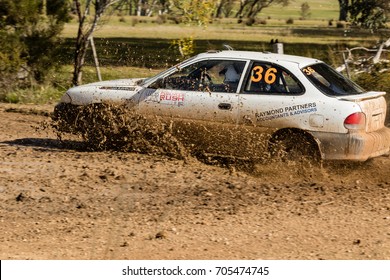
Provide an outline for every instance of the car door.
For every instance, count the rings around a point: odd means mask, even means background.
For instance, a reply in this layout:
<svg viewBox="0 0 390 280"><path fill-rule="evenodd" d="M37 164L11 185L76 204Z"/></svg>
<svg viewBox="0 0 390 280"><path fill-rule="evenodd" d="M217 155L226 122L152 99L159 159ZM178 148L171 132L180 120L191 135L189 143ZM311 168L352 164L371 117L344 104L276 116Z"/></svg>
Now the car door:
<svg viewBox="0 0 390 280"><path fill-rule="evenodd" d="M270 133L281 127L296 127L296 118L292 116L291 112L299 110L297 106L302 109L301 116L304 116L316 110L314 102L305 99L303 86L295 76L285 68L279 65L272 63L260 61L255 61L250 64L239 99L239 122L243 128L242 136L251 146L250 150L253 156L260 156L265 150Z"/></svg>
<svg viewBox="0 0 390 280"><path fill-rule="evenodd" d="M147 88L142 99L144 101L139 103L139 109L143 112L152 112L159 115L191 120L201 120L208 121L236 123L238 116L238 102L239 96L237 92L243 69L245 65L244 61L213 59L209 59L194 62L158 80ZM235 67L237 72L235 77L225 78L228 66ZM228 74L232 76L231 71Z"/></svg>
<svg viewBox="0 0 390 280"><path fill-rule="evenodd" d="M238 110L239 95L238 91L242 81L242 74L247 63L246 61L219 59L208 59L197 61L174 72L158 80L145 89L143 94L144 96L138 107L141 112L154 114L175 120L176 130L181 132L179 136L191 141L198 140L197 146L202 145L204 150L213 150L222 142L226 142L226 138L231 132L231 128L237 125L239 115ZM207 141L207 148L204 146Z"/></svg>

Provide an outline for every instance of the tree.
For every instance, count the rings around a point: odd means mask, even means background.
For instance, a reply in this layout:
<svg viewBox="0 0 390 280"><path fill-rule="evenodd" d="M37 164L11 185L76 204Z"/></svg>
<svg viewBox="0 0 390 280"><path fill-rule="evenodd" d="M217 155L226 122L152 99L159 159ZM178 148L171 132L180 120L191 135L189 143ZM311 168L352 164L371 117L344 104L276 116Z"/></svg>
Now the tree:
<svg viewBox="0 0 390 280"><path fill-rule="evenodd" d="M310 7L309 3L308 2L304 2L303 4L302 2L301 9L301 15L302 19L306 19L310 17L311 16Z"/></svg>
<svg viewBox="0 0 390 280"><path fill-rule="evenodd" d="M357 26L370 29L373 31L375 31L386 26L386 23L388 19L388 15L390 11L390 2L387 0L352 0L349 9L350 14L352 23Z"/></svg>
<svg viewBox="0 0 390 280"><path fill-rule="evenodd" d="M117 3L117 4L114 8L115 10L122 11L126 11L128 15L136 15L137 6L138 0L124 0Z"/></svg>
<svg viewBox="0 0 390 280"><path fill-rule="evenodd" d="M348 16L348 12L349 2L348 0L338 0L340 9L339 12L339 21L347 21Z"/></svg>
<svg viewBox="0 0 390 280"><path fill-rule="evenodd" d="M1 70L7 69L8 73L12 72L15 76L22 67L34 81L43 82L48 71L54 67L57 61L55 58L59 51L59 36L63 28L64 23L69 20L69 6L67 1L57 0L38 0L34 1L28 0L21 0L17 1L9 0L0 0L0 39L3 46L0 51L1 63L3 66ZM8 66L6 66L7 62L8 57Z"/></svg>
<svg viewBox="0 0 390 280"><path fill-rule="evenodd" d="M271 6L272 5L281 4L284 6L288 5L290 1L288 0L240 0L240 6L238 12L236 13L236 17L240 17L238 18L245 17L249 19L247 20L253 21L257 15L258 14L264 9Z"/></svg>
<svg viewBox="0 0 390 280"><path fill-rule="evenodd" d="M201 26L206 26L212 18L215 8L216 0L171 0L172 5L175 7L180 16L184 18L184 23L195 24Z"/></svg>
<svg viewBox="0 0 390 280"><path fill-rule="evenodd" d="M120 0L114 7L115 10L126 11L128 15L147 16L151 16L155 14L159 14L160 15L168 12L170 3L169 4L170 0L156 0L150 1L152 0Z"/></svg>
<svg viewBox="0 0 390 280"><path fill-rule="evenodd" d="M74 9L77 15L79 25L78 30L76 41L76 45L74 57L74 65L73 76L72 81L73 85L77 85L81 84L82 80L82 69L84 65L85 57L87 53L90 43L90 39L93 33L96 29L101 18L105 11L112 5L119 2L121 0L87 0L83 1L79 0L73 0Z"/></svg>
<svg viewBox="0 0 390 280"><path fill-rule="evenodd" d="M348 56L345 60L345 64L357 64L359 69L358 71L371 72L376 69L381 69L376 65L380 65L383 60L381 57L385 49L386 48L390 47L390 38L383 38L383 33L378 29L382 28L386 28L386 24L390 10L390 2L387 0L352 0L348 8L350 15L351 23L356 26L369 29L373 32L378 33L381 37L381 43L377 46L375 48L369 49L363 46L350 49L347 49ZM351 51L357 51L360 53L367 51L368 55L353 56ZM371 54L375 51L375 55ZM386 64L388 60L384 60Z"/></svg>
<svg viewBox="0 0 390 280"><path fill-rule="evenodd" d="M214 18L222 18L224 14L225 17L229 17L235 5L234 0L217 0L214 14Z"/></svg>

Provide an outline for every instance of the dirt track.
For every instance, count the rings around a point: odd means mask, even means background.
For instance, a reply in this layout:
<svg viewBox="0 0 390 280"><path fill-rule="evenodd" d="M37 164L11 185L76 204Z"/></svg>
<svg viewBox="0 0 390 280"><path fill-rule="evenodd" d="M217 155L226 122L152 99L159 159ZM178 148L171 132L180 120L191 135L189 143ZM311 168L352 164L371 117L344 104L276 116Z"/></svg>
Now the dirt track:
<svg viewBox="0 0 390 280"><path fill-rule="evenodd" d="M256 166L256 170L242 171L235 167L225 168L207 165L196 161L185 162L164 157L133 153L111 152L86 152L82 143L76 139L68 139L61 143L51 131L39 129L49 118L44 114L52 109L49 105L44 107L0 104L0 229L0 259L390 259L390 160L388 156L350 166L329 166L307 170L295 165L265 164Z"/></svg>

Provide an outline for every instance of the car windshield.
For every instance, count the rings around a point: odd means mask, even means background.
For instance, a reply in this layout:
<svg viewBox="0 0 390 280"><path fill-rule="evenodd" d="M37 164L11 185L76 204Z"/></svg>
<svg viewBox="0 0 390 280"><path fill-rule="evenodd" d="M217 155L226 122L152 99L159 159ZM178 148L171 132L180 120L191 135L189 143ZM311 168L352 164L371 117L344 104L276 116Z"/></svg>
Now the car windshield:
<svg viewBox="0 0 390 280"><path fill-rule="evenodd" d="M302 69L302 71L309 80L320 90L324 93L331 96L337 96L352 95L361 94L365 92L362 88L336 71L325 63L319 63L312 65L308 66Z"/></svg>
<svg viewBox="0 0 390 280"><path fill-rule="evenodd" d="M145 85L149 83L149 82L157 79L160 77L166 76L165 75L166 73L173 72L173 69L177 70L182 68L182 65L184 65L188 62L196 58L198 56L193 56L195 57L191 57L173 66L163 71L156 75L142 80L139 84L140 85Z"/></svg>

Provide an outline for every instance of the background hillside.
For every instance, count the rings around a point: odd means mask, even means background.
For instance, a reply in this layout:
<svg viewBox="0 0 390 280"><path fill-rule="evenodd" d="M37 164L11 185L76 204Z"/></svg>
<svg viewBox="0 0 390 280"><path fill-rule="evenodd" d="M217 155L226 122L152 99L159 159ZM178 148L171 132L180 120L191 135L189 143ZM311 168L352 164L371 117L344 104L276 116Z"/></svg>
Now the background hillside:
<svg viewBox="0 0 390 280"><path fill-rule="evenodd" d="M286 19L290 18L299 19L301 16L300 12L302 4L306 2L309 4L311 14L310 19L321 20L337 20L339 16L339 6L338 1L334 0L328 0L330 1L322 0L312 0L308 1L300 0L292 1L290 5L284 7L281 5L276 5L265 9L260 15L277 19Z"/></svg>

